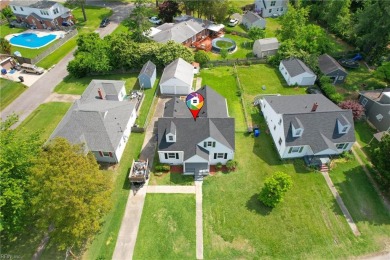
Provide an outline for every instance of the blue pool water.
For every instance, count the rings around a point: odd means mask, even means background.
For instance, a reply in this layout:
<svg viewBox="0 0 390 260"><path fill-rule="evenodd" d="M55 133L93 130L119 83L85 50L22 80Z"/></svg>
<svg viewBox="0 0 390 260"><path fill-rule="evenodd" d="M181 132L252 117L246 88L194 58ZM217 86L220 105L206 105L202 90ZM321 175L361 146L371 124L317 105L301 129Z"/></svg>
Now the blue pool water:
<svg viewBox="0 0 390 260"><path fill-rule="evenodd" d="M50 34L42 37L38 37L35 33L23 33L18 35L11 38L9 42L13 45L16 45L21 47L32 48L40 48L46 45L56 39L56 35Z"/></svg>

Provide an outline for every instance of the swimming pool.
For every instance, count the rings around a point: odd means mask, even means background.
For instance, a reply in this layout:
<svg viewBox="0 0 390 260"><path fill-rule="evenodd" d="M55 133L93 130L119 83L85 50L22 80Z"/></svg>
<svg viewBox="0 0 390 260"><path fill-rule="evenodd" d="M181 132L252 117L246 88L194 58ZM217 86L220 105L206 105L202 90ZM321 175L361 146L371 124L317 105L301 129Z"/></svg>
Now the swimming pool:
<svg viewBox="0 0 390 260"><path fill-rule="evenodd" d="M12 45L20 47L35 49L43 47L55 40L57 36L54 34L49 34L39 35L39 36L35 33L22 33L14 36L9 40Z"/></svg>

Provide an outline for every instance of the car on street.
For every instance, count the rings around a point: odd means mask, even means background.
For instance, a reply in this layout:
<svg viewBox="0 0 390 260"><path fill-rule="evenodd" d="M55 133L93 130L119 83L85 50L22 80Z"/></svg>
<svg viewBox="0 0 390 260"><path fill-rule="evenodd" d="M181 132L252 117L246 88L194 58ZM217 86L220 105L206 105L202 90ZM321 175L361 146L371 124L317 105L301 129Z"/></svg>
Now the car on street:
<svg viewBox="0 0 390 260"><path fill-rule="evenodd" d="M101 29L102 27L106 27L110 22L109 18L104 18L100 24Z"/></svg>
<svg viewBox="0 0 390 260"><path fill-rule="evenodd" d="M230 19L228 25L232 27L236 26L238 24L238 20L236 19Z"/></svg>
<svg viewBox="0 0 390 260"><path fill-rule="evenodd" d="M306 93L311 94L322 94L321 90L319 88L315 87L309 87L306 89Z"/></svg>
<svg viewBox="0 0 390 260"><path fill-rule="evenodd" d="M149 21L152 23L157 25L161 24L162 20L155 16L152 17L149 17Z"/></svg>

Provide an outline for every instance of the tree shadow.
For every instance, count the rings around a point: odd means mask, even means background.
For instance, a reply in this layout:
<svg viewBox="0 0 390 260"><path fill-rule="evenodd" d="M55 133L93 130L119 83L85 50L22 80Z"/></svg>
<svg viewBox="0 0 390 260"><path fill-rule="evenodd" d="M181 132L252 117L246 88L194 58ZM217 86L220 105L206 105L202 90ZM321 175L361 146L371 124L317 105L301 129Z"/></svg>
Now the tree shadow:
<svg viewBox="0 0 390 260"><path fill-rule="evenodd" d="M246 204L246 208L250 211L255 212L264 216L265 216L269 215L272 211L272 208L266 206L258 199L259 195L259 193L252 195Z"/></svg>
<svg viewBox="0 0 390 260"><path fill-rule="evenodd" d="M125 175L124 178L122 189L124 190L128 190L132 189L132 186L130 182L128 174L129 174L131 167L132 166L128 167Z"/></svg>

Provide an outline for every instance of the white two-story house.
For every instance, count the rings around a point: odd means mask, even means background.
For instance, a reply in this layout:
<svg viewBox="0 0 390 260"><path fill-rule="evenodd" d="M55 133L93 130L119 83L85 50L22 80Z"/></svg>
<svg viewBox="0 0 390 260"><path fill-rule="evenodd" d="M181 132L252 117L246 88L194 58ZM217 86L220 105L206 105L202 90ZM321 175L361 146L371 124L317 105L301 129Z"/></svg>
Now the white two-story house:
<svg viewBox="0 0 390 260"><path fill-rule="evenodd" d="M278 96L267 96L262 99L260 104L262 112L274 142L279 155L282 159L289 158L303 157L307 155L312 156L317 156L336 155L351 149L355 141L354 126L353 118L351 110L343 110L333 103L322 94L312 94L310 95Z"/></svg>
<svg viewBox="0 0 390 260"><path fill-rule="evenodd" d="M131 128L134 124L137 116L136 111L138 99L128 100L126 97L125 82L113 80L92 80L80 99L75 102L58 125L50 137L50 139L57 137L62 137L75 144L80 143L84 143L87 150L93 153L97 161L111 163L118 163L122 156L127 142L131 133Z"/></svg>
<svg viewBox="0 0 390 260"><path fill-rule="evenodd" d="M276 17L284 14L287 10L288 4L288 0L256 0L255 3L255 12L260 14L263 18L270 17Z"/></svg>
<svg viewBox="0 0 390 260"><path fill-rule="evenodd" d="M235 120L229 117L226 100L207 85L196 91L204 96L204 104L196 120L194 120L184 101L178 98L173 98L165 104L164 116L158 120L158 153L160 162L172 165L183 165L183 173L187 175L203 176L209 174L209 167L218 163L226 164L227 161L234 159L235 143L234 130Z"/></svg>
<svg viewBox="0 0 390 260"><path fill-rule="evenodd" d="M52 29L59 28L63 25L71 25L74 23L72 14L70 10L59 3L52 1L24 1L19 0L15 1L11 1L9 5L14 14L16 18L19 22L26 22L29 26L34 27L38 29Z"/></svg>

